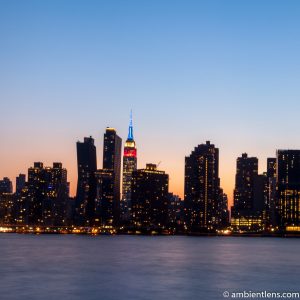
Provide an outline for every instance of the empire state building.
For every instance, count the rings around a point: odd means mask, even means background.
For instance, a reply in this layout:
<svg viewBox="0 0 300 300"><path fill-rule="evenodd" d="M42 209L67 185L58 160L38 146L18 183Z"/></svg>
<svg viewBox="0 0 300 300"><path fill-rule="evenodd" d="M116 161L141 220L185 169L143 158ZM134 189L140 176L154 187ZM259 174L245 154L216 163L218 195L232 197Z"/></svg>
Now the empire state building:
<svg viewBox="0 0 300 300"><path fill-rule="evenodd" d="M121 219L124 221L129 221L131 214L131 199L132 189L131 191L132 174L137 168L137 151L136 146L133 135L132 114L131 112L130 119L129 130L127 139L125 143L124 149L123 162L123 186L122 190L121 213Z"/></svg>

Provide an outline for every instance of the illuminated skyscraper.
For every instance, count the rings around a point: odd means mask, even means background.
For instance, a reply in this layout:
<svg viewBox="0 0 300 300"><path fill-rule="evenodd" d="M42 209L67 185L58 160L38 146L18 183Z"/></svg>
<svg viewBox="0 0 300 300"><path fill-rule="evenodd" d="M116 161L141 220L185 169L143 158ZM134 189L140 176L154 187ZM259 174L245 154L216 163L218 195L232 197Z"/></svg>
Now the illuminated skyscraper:
<svg viewBox="0 0 300 300"><path fill-rule="evenodd" d="M185 158L185 197L184 204L185 202L186 224L189 231L209 231L217 229L220 225L221 221L220 200L221 188L220 190L219 167L219 149L208 141L204 144L198 145L191 154L191 155Z"/></svg>
<svg viewBox="0 0 300 300"><path fill-rule="evenodd" d="M132 115L131 113L129 128L128 136L124 146L123 163L123 184L122 191L121 212L121 216L122 220L129 220L131 213L131 205L132 183L132 174L137 168L137 151L136 146L133 135Z"/></svg>
<svg viewBox="0 0 300 300"><path fill-rule="evenodd" d="M300 150L278 150L277 153L277 214L279 226L284 230L293 231L300 231Z"/></svg>

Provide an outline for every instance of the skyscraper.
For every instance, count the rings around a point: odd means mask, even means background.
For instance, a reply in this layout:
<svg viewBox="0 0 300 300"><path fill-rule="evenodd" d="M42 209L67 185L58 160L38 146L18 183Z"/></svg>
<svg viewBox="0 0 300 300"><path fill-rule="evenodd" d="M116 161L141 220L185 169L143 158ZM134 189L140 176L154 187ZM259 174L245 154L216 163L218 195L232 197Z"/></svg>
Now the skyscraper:
<svg viewBox="0 0 300 300"><path fill-rule="evenodd" d="M103 225L110 226L114 225L115 221L114 214L114 179L113 170L107 169L100 169L96 171L97 189L97 194L95 210L95 225Z"/></svg>
<svg viewBox="0 0 300 300"><path fill-rule="evenodd" d="M26 179L26 175L24 174L18 174L20 175L16 177L16 194L19 195L24 187L25 187Z"/></svg>
<svg viewBox="0 0 300 300"><path fill-rule="evenodd" d="M237 162L236 177L234 195L234 205L231 211L231 224L235 232L241 230L245 231L260 231L264 229L264 213L267 194L267 178L266 174L258 175L258 159L255 157L248 157L247 153L243 153L242 156L237 158Z"/></svg>
<svg viewBox="0 0 300 300"><path fill-rule="evenodd" d="M277 216L279 225L282 230L293 231L300 231L300 150L278 150L277 153Z"/></svg>
<svg viewBox="0 0 300 300"><path fill-rule="evenodd" d="M15 196L13 193L12 195L13 189L11 180L7 177L4 177L3 180L0 180L0 224L2 225L7 224L11 224L15 223L14 220L14 212L15 200Z"/></svg>
<svg viewBox="0 0 300 300"><path fill-rule="evenodd" d="M267 185L268 183L267 190L266 212L266 228L276 227L276 172L277 174L276 168L277 164L276 163L276 158L267 158Z"/></svg>
<svg viewBox="0 0 300 300"><path fill-rule="evenodd" d="M121 212L121 219L125 220L129 220L131 213L131 199L132 175L133 171L136 171L137 167L137 151L136 146L133 135L132 115L131 113L129 128L128 136L124 146L123 163L123 184L122 189Z"/></svg>
<svg viewBox="0 0 300 300"><path fill-rule="evenodd" d="M77 157L78 177L76 199L76 223L83 225L90 225L93 221L95 208L96 192L96 184L95 171L97 170L96 153L96 148L94 144L94 139L91 137L85 137L83 143L78 141L77 144Z"/></svg>
<svg viewBox="0 0 300 300"><path fill-rule="evenodd" d="M3 180L0 180L0 194L5 193L11 193L13 192L13 188L11 180L7 177L4 177Z"/></svg>
<svg viewBox="0 0 300 300"><path fill-rule="evenodd" d="M234 200L234 208L239 210L252 209L253 207L254 180L255 177L258 173L258 159L255 157L248 157L247 153L243 153L241 157L237 158L236 177L235 181Z"/></svg>
<svg viewBox="0 0 300 300"><path fill-rule="evenodd" d="M44 166L42 162L34 162L34 166L28 169L28 188L24 192L25 194L23 198L23 202L21 207L26 210L25 216L26 216L25 220L26 224L33 225L41 225L43 222L43 204L45 184L44 175Z"/></svg>
<svg viewBox="0 0 300 300"><path fill-rule="evenodd" d="M189 231L206 231L215 230L220 224L221 213L219 204L221 191L220 187L219 170L219 149L208 141L204 144L199 145L192 151L191 155L185 158L185 183L184 187L185 201L186 224Z"/></svg>
<svg viewBox="0 0 300 300"><path fill-rule="evenodd" d="M103 170L97 170L96 176L97 178L97 219L101 218L100 219L103 225L116 225L119 223L120 211L120 187L121 165L121 154L122 140L117 134L114 128L107 127L104 136L103 159Z"/></svg>
<svg viewBox="0 0 300 300"><path fill-rule="evenodd" d="M22 224L51 226L64 225L65 223L65 217L66 205L69 195L69 185L67 181L67 170L63 168L61 163L53 163L53 167L44 167L42 162L35 162L33 167L28 168L28 181L23 188L17 197L16 210L16 222Z"/></svg>
<svg viewBox="0 0 300 300"><path fill-rule="evenodd" d="M132 203L132 220L134 228L145 230L162 230L167 228L169 222L168 219L168 188L169 176L163 171L157 170L157 166L154 164L147 164L145 169L140 169L132 172L133 177L132 182L132 193L131 197Z"/></svg>
<svg viewBox="0 0 300 300"><path fill-rule="evenodd" d="M69 196L69 184L67 181L67 169L63 168L62 163L58 162L54 162L52 167L48 167L44 168L43 173L43 180L45 185L44 187L45 189L43 203L43 210L42 214L43 220L43 225L52 226L65 225L66 215L66 209L67 203Z"/></svg>

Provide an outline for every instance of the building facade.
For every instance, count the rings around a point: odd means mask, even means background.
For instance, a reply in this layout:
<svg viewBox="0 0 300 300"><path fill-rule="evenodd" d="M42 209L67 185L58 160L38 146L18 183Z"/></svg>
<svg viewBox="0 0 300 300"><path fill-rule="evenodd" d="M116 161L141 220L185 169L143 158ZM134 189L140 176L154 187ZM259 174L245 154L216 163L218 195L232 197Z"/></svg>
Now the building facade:
<svg viewBox="0 0 300 300"><path fill-rule="evenodd" d="M137 152L136 145L134 140L133 133L132 116L131 116L128 135L127 139L125 143L123 157L123 181L122 188L121 211L121 217L122 221L129 221L131 214L131 205L132 183L132 176L133 172L137 170Z"/></svg>
<svg viewBox="0 0 300 300"><path fill-rule="evenodd" d="M277 221L280 229L288 231L300 231L300 150L277 150L277 203L276 207L277 213Z"/></svg>
<svg viewBox="0 0 300 300"><path fill-rule="evenodd" d="M197 146L188 157L185 158L185 186L184 184L186 225L188 231L214 231L220 226L220 195L221 191L220 187L219 170L219 149L208 141L206 143Z"/></svg>
<svg viewBox="0 0 300 300"><path fill-rule="evenodd" d="M1 181L0 179L0 194L7 193L12 193L13 191L13 186L11 181L8 177L4 177Z"/></svg>
<svg viewBox="0 0 300 300"><path fill-rule="evenodd" d="M61 163L54 162L52 167L44 167L42 162L35 162L33 167L28 168L28 181L23 188L17 197L16 204L16 224L36 225L45 226L58 226L65 225L66 207L69 196L69 184L67 181L67 170L63 168Z"/></svg>
<svg viewBox="0 0 300 300"><path fill-rule="evenodd" d="M254 231L252 232L263 231L265 228L265 208L267 201L267 175L265 174L258 175L258 158L254 157L248 157L247 153L243 153L242 156L237 158L235 187L234 192L234 205L231 211L231 225L234 231Z"/></svg>
<svg viewBox="0 0 300 300"><path fill-rule="evenodd" d="M96 173L97 183L97 198L96 202L97 210L97 220L103 225L118 225L120 218L120 193L121 161L121 154L122 140L117 134L114 128L107 127L104 135L103 156L103 169L99 169Z"/></svg>
<svg viewBox="0 0 300 300"><path fill-rule="evenodd" d="M169 177L164 171L158 171L156 164L147 164L145 169L140 169L133 172L132 187L132 221L134 228L142 230L164 230L168 228L168 199L169 195L168 191Z"/></svg>
<svg viewBox="0 0 300 300"><path fill-rule="evenodd" d="M16 194L19 195L24 187L25 187L26 181L26 175L24 174L19 174L16 178Z"/></svg>
<svg viewBox="0 0 300 300"><path fill-rule="evenodd" d="M83 142L77 142L77 163L78 177L75 210L76 214L75 219L75 223L79 225L92 225L94 218L95 202L97 194L97 189L96 182L95 173L97 169L96 150L94 143L94 139L91 137L85 137Z"/></svg>

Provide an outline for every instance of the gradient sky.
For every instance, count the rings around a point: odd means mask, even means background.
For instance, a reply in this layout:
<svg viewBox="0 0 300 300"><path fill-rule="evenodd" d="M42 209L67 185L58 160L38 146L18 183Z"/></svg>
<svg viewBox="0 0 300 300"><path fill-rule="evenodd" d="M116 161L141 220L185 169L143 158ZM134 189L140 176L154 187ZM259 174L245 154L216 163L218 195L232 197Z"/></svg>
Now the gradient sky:
<svg viewBox="0 0 300 300"><path fill-rule="evenodd" d="M103 134L106 126L115 127L121 138L126 139L130 108L134 115L134 133L138 149L138 167L143 168L146 162L161 163L160 168L170 174L170 191L183 196L184 158L197 145L209 140L220 149L220 174L222 187L232 200L236 160L244 151L259 158L259 171L264 172L266 165L266 158L274 156L278 148L300 148L300 1L253 0L245 1L174 1L138 1L67 1L61 0L29 1L0 0L0 95L1 103L0 134L0 177L7 176L14 180L18 172L27 173L27 169L35 161L41 161L48 165L60 160L68 170L73 196L76 188L76 141L90 135L96 139L98 167L102 168L102 152Z"/></svg>

